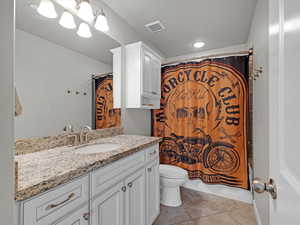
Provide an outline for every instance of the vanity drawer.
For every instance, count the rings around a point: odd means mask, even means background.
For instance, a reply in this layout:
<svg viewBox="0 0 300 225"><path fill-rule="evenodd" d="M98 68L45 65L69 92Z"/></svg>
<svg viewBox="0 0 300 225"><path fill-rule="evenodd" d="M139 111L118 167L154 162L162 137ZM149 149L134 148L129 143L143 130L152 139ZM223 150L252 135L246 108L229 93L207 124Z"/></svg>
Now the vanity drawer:
<svg viewBox="0 0 300 225"><path fill-rule="evenodd" d="M134 154L123 159L121 159L111 164L97 170L92 173L91 179L92 197L100 193L107 188L108 188L121 180L126 176L131 173L135 171L139 168L145 165L145 151L141 151Z"/></svg>
<svg viewBox="0 0 300 225"><path fill-rule="evenodd" d="M54 222L67 214L72 211L77 207L84 203L88 202L89 196L89 177L85 176L57 188L39 196L35 198L30 199L24 202L23 207L23 225L47 225Z"/></svg>
<svg viewBox="0 0 300 225"><path fill-rule="evenodd" d="M146 160L149 161L154 159L159 156L159 144L154 144L156 145L153 145L147 148L146 151Z"/></svg>

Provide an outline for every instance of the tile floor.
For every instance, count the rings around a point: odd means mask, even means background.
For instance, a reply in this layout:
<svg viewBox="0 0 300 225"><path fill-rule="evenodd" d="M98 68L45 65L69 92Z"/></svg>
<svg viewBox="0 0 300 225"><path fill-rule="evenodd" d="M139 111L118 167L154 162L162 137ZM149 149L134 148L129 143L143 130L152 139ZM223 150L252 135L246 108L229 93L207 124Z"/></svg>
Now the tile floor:
<svg viewBox="0 0 300 225"><path fill-rule="evenodd" d="M182 194L183 206L175 208L171 207L161 206L161 212L154 225L257 225L252 205L245 203L224 198L204 193L182 188Z"/></svg>

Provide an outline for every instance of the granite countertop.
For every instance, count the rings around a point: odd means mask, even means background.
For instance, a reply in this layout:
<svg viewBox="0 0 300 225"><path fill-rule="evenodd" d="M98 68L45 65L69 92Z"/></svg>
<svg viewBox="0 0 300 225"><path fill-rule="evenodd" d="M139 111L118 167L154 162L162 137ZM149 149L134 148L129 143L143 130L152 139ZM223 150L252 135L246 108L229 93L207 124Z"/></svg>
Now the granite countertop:
<svg viewBox="0 0 300 225"><path fill-rule="evenodd" d="M109 152L92 154L79 154L74 151L76 147L60 147L48 150L16 156L15 159L18 163L18 185L15 198L18 201L27 199L73 179L124 157L141 150L146 147L159 142L162 139L157 137L152 137L132 135L119 135L111 137L103 138L91 142L91 144L96 143L116 143L121 145L121 147L115 150Z"/></svg>

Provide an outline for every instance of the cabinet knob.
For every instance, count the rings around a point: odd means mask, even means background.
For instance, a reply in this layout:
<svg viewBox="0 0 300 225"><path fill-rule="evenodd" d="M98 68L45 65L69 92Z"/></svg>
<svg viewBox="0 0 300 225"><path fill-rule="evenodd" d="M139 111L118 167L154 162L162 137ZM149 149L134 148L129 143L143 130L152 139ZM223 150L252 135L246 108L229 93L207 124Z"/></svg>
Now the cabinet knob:
<svg viewBox="0 0 300 225"><path fill-rule="evenodd" d="M133 185L133 183L131 181L129 184L128 182L128 186L130 189Z"/></svg>
<svg viewBox="0 0 300 225"><path fill-rule="evenodd" d="M149 168L147 169L149 173L150 172L152 171L152 168Z"/></svg>
<svg viewBox="0 0 300 225"><path fill-rule="evenodd" d="M124 192L126 192L126 186L124 186L120 189Z"/></svg>
<svg viewBox="0 0 300 225"><path fill-rule="evenodd" d="M83 215L83 219L87 221L89 220L90 214L88 213L84 213Z"/></svg>

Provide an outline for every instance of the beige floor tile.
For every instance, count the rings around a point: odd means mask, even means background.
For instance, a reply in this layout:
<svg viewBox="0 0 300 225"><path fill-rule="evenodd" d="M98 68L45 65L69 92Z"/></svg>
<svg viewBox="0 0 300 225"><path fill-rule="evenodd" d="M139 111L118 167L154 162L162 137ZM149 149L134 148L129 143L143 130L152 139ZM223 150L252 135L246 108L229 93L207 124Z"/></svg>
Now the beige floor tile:
<svg viewBox="0 0 300 225"><path fill-rule="evenodd" d="M161 206L161 213L154 225L257 225L252 205L245 203L224 198L217 196L182 188L182 195L183 205L180 207L171 207Z"/></svg>
<svg viewBox="0 0 300 225"><path fill-rule="evenodd" d="M222 213L224 214L219 214L201 218L196 221L195 225L239 225L238 222L237 222L230 217L227 213Z"/></svg>
<svg viewBox="0 0 300 225"><path fill-rule="evenodd" d="M188 221L178 224L171 224L174 225L197 225L195 221Z"/></svg>
<svg viewBox="0 0 300 225"><path fill-rule="evenodd" d="M183 222L190 221L191 219L189 215L187 214L186 210L182 207L171 207L161 206L161 212L154 225L166 225L179 224Z"/></svg>
<svg viewBox="0 0 300 225"><path fill-rule="evenodd" d="M249 205L238 209L236 209L229 213L230 216L241 225L257 225L256 219L253 208L251 205Z"/></svg>

